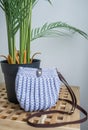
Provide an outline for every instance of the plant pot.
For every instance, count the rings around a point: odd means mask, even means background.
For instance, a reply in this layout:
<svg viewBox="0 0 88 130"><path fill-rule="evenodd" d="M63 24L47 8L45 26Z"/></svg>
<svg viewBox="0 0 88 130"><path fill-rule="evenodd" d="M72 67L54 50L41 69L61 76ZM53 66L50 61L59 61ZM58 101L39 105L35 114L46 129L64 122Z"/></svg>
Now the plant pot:
<svg viewBox="0 0 88 130"><path fill-rule="evenodd" d="M32 64L8 64L6 60L2 61L1 60L1 65L2 71L4 74L4 76L6 87L8 100L13 103L18 103L15 92L15 80L18 69L20 66L25 67L39 68L40 66L40 60L34 59Z"/></svg>

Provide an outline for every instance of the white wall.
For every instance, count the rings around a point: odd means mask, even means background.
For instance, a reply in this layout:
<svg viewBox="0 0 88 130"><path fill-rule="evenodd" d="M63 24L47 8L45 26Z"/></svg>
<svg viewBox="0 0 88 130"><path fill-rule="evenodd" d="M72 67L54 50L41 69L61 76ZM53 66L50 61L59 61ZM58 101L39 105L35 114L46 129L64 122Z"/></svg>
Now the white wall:
<svg viewBox="0 0 88 130"><path fill-rule="evenodd" d="M54 38L48 39L50 38L44 39L40 39L33 41L32 45L30 46L32 47L31 51L32 55L33 53L39 51L43 53L37 58L41 58L42 61L41 64L42 67L57 67L62 74L64 75L67 80L71 85L80 86L80 90L81 102L82 106L88 110L88 64L88 57L87 59L88 53L88 40L87 40L79 35L77 34L76 34L71 38ZM88 0L52 0L53 4L53 6L50 6L46 1L42 0L40 0L35 9L34 7L33 14L33 27L40 26L45 22L47 21L48 22L60 21L67 22L67 23L83 30L87 33L88 33L88 13L87 15L88 9ZM4 15L2 11L0 9L0 54L6 54L6 56L8 52L7 49L7 44L6 31ZM88 128L88 122L87 122L82 125L82 130L87 130ZM2 75L0 70L0 82L2 82Z"/></svg>

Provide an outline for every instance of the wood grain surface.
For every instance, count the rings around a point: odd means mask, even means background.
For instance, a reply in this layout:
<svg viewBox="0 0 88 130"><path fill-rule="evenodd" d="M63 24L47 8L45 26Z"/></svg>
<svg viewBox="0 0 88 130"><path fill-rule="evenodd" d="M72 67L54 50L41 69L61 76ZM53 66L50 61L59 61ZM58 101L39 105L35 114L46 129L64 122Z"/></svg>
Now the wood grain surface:
<svg viewBox="0 0 88 130"><path fill-rule="evenodd" d="M27 112L26 112L22 109L20 108L19 104L10 103L7 99L7 95L6 91L5 86L4 84L0 84L0 130L36 130L36 129L40 130L44 130L44 128L35 128L27 125L26 120L27 116L33 113ZM70 115L56 114L45 115L40 117L36 117L32 119L32 122L38 123L42 123L44 124L49 123L47 124L52 123L60 122L73 121L79 119L80 119L80 112L77 110L75 110L74 114ZM58 102L49 110L60 110L69 111L71 107L71 105L63 101L59 101L58 99ZM53 130L80 130L80 124L75 124L77 125L67 125L62 127L50 128L46 128L46 130L52 129ZM65 98L70 100L70 96L68 90L65 88L67 87L61 86L60 93L58 94L60 98ZM79 87L73 86L72 87L72 88L76 95L78 103L79 105L79 100L80 96Z"/></svg>

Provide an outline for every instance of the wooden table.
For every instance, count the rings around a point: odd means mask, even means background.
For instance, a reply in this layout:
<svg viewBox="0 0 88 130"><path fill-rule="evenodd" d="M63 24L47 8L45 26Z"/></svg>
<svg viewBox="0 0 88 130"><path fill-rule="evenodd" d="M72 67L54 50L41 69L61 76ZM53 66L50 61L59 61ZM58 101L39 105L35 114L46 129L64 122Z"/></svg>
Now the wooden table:
<svg viewBox="0 0 88 130"><path fill-rule="evenodd" d="M44 128L35 128L27 125L26 121L27 115L31 112L26 112L20 108L21 107L17 104L10 103L7 99L7 96L5 86L4 84L0 84L0 130L36 130L36 129L40 130L44 130ZM71 121L76 120L80 118L80 114L78 110L75 110L74 114L70 115L55 114L46 116L46 115L39 117L33 118L32 121L38 123L53 123L58 122ZM63 101L58 101L55 106L51 108L52 110L55 109L67 111L71 108L71 107L72 106L67 103ZM46 128L46 130L76 130L80 130L80 125L78 124L74 125L67 125L62 127L50 128ZM59 97L62 98L70 99L70 96L67 89L63 86L62 88L61 86ZM79 87L72 87L72 88L76 95L78 103L79 105Z"/></svg>

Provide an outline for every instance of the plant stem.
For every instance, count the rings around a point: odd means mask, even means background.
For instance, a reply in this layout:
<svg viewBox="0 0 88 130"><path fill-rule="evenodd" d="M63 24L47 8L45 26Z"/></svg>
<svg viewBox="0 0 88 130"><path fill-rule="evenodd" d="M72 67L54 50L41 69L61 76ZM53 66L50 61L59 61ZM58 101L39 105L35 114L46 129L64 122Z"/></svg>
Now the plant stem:
<svg viewBox="0 0 88 130"><path fill-rule="evenodd" d="M12 37L11 25L10 27L11 23L10 25L10 20L9 20L7 15L5 15L6 17L7 31L8 41L8 45L9 49L8 47L9 53L9 54L12 58L12 59L15 64L15 39L13 35Z"/></svg>
<svg viewBox="0 0 88 130"><path fill-rule="evenodd" d="M6 9L9 8L10 4L9 6L9 3L3 2L4 10L6 19L7 31L8 45L9 54L12 59L13 62L11 63L15 63L15 35L13 33L13 27L12 14L10 11L11 10Z"/></svg>
<svg viewBox="0 0 88 130"><path fill-rule="evenodd" d="M23 49L24 51L23 44L23 25L22 27L23 23L22 21L20 28L20 64L24 63L23 62Z"/></svg>
<svg viewBox="0 0 88 130"><path fill-rule="evenodd" d="M20 29L20 64L23 64L24 55L25 47L25 19L21 22ZM25 4L26 3L22 3L22 8L24 8ZM21 18L22 18L22 17L21 16Z"/></svg>
<svg viewBox="0 0 88 130"><path fill-rule="evenodd" d="M15 54L16 47L15 46L15 36L12 36L12 44L11 42L12 46L12 51L13 57L12 57L14 64L16 63Z"/></svg>
<svg viewBox="0 0 88 130"><path fill-rule="evenodd" d="M28 22L29 20L28 31L28 35L26 48L27 54L27 63L30 63L30 49L31 37L31 25L32 13L32 0L30 0L30 4L29 13L29 17Z"/></svg>

